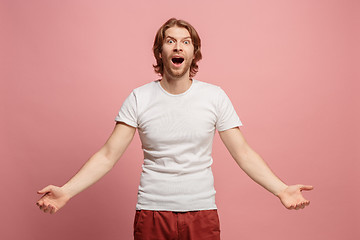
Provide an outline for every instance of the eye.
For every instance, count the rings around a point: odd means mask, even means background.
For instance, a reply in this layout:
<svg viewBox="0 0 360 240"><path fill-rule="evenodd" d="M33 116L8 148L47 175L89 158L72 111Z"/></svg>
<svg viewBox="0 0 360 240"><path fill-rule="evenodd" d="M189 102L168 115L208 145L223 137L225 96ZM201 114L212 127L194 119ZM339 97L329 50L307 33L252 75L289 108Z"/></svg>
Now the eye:
<svg viewBox="0 0 360 240"><path fill-rule="evenodd" d="M174 40L170 39L166 42L170 44L174 43Z"/></svg>
<svg viewBox="0 0 360 240"><path fill-rule="evenodd" d="M190 42L189 40L185 40L184 43L185 44L187 45L191 43Z"/></svg>

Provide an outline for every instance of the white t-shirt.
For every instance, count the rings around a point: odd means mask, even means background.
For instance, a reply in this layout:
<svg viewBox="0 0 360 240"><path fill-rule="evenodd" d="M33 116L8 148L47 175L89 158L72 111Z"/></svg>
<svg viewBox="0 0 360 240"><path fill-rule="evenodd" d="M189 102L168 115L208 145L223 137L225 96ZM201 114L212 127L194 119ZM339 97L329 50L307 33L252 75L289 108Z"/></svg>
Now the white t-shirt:
<svg viewBox="0 0 360 240"><path fill-rule="evenodd" d="M217 209L215 202L215 196L214 181L211 167L213 160L211 155L213 139L216 130L221 131L242 125L240 120L226 94L220 87L193 79L191 87L185 93L174 95L169 93L161 87L159 79L133 90L124 102L115 120L137 128L141 139L144 158L138 194L137 210L142 209L164 211L187 211Z"/></svg>

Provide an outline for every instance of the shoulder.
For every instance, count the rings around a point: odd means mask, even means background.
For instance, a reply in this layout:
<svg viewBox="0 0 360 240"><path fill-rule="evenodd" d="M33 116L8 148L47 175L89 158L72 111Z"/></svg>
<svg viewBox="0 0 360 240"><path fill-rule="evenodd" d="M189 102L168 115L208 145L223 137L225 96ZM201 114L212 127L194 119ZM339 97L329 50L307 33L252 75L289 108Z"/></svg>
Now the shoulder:
<svg viewBox="0 0 360 240"><path fill-rule="evenodd" d="M154 89L158 87L156 86L158 81L158 80L154 81L153 81L138 87L133 90L134 93L136 94L141 93L145 93L150 91L150 92L154 90Z"/></svg>
<svg viewBox="0 0 360 240"><path fill-rule="evenodd" d="M153 81L151 82L150 82L141 86L137 87L134 89L132 91L130 95L131 95L137 99L141 99L146 98L152 95L156 94L156 92L158 89L157 82L159 81Z"/></svg>
<svg viewBox="0 0 360 240"><path fill-rule="evenodd" d="M203 91L207 92L211 94L218 94L223 91L220 86L219 86L209 83L197 80L194 79L195 85L196 83L197 88L199 91Z"/></svg>
<svg viewBox="0 0 360 240"><path fill-rule="evenodd" d="M202 96L207 96L207 98L211 99L212 102L216 103L217 106L221 106L221 104L229 103L230 100L227 94L226 93L220 86L204 82L200 81L197 81L197 85L198 85L197 89L198 89L197 93Z"/></svg>

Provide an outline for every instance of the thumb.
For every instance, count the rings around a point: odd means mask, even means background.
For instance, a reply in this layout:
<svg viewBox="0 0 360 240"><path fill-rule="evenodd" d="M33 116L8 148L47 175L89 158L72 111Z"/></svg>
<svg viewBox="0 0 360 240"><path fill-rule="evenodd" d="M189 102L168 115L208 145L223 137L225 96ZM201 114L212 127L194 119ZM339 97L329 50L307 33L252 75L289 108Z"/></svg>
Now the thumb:
<svg viewBox="0 0 360 240"><path fill-rule="evenodd" d="M37 191L38 194L44 194L51 191L52 189L52 185L50 185L46 187L41 190Z"/></svg>
<svg viewBox="0 0 360 240"><path fill-rule="evenodd" d="M310 185L300 185L300 191L304 190L308 191L313 189L314 187Z"/></svg>

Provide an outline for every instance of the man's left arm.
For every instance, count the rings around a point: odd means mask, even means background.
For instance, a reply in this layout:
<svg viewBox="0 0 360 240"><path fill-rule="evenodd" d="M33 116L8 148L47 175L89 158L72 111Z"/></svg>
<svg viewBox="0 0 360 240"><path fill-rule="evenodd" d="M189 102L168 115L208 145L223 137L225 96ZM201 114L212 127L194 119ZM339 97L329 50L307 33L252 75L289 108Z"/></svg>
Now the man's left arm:
<svg viewBox="0 0 360 240"><path fill-rule="evenodd" d="M302 190L312 190L313 186L301 185L301 184L289 186L280 180L271 170L262 158L248 145L239 128L234 128L219 132L220 137L230 153L239 166L250 178L278 197L284 206L289 209L301 209L310 204L310 202L303 197L301 193Z"/></svg>

